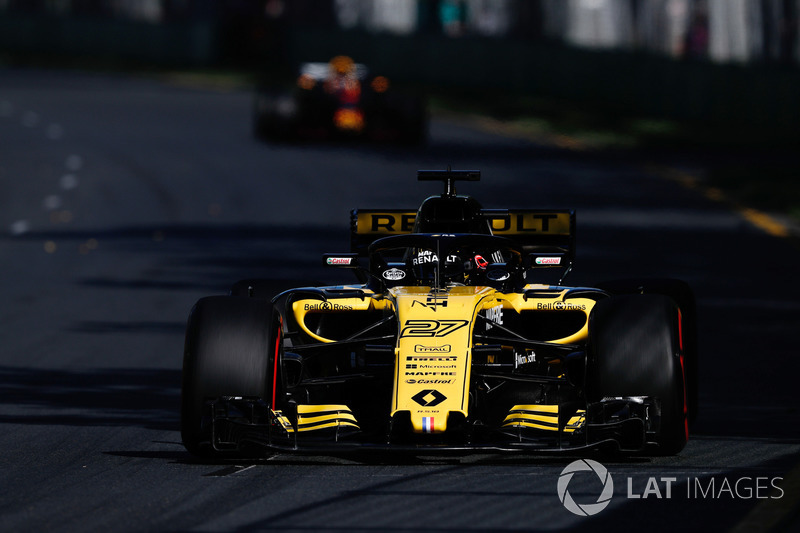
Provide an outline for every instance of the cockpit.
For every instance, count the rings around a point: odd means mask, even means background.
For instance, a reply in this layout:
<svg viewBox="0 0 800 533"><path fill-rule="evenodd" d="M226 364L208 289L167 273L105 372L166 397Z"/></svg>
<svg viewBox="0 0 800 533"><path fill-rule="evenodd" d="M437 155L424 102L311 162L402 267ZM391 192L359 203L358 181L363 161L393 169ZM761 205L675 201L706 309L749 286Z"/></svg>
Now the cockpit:
<svg viewBox="0 0 800 533"><path fill-rule="evenodd" d="M386 287L401 285L427 286L440 289L456 286L491 286L501 290L507 290L522 279L522 253L513 242L506 238L479 234L416 234L393 236L377 240L369 247L370 273Z"/></svg>

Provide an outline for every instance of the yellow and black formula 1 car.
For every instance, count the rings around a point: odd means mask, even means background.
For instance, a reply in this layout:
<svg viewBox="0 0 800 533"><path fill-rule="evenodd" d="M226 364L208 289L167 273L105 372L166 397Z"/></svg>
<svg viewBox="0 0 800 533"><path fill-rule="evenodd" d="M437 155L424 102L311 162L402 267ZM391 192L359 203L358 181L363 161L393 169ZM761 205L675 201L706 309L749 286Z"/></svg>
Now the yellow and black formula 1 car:
<svg viewBox="0 0 800 533"><path fill-rule="evenodd" d="M687 442L689 420L696 414L697 360L694 298L686 283L668 279L614 281L593 288L562 285L574 258L575 212L568 210L486 210L474 198L455 194L455 180L478 180L479 171L419 171L419 180L443 180L445 193L426 199L418 210L353 210L351 217L351 251L323 256L329 267L353 269L359 282L352 285L296 288L273 294L270 280L244 280L233 285L230 295L203 298L192 308L187 327L183 371L181 425L183 444L195 455L222 457L286 451L338 452L346 450L482 450L544 452L607 448L625 453L676 454ZM559 282L542 283L553 274Z"/></svg>

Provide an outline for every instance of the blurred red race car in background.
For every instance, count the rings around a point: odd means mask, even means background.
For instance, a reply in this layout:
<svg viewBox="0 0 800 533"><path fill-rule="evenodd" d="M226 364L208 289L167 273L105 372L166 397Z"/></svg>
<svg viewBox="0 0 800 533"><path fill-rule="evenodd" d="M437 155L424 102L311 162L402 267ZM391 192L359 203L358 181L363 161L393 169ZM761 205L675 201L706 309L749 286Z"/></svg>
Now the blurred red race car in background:
<svg viewBox="0 0 800 533"><path fill-rule="evenodd" d="M420 144L425 141L427 130L427 114L424 99L417 95L397 90L385 76L370 76L367 67L345 56L337 56L327 63L302 63L294 89L280 90L263 86L256 91L254 118L255 137L275 141L330 140L345 140L356 139L413 144Z"/></svg>

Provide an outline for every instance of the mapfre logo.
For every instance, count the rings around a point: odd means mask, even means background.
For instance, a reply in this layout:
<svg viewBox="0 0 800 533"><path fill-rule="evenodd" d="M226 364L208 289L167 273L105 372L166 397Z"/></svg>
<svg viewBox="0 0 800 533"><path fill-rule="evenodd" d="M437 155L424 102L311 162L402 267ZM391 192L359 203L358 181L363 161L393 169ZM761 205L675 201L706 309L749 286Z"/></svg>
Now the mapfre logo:
<svg viewBox="0 0 800 533"><path fill-rule="evenodd" d="M581 459L570 463L561 473L557 485L557 491L559 499L566 509L574 514L581 516L591 516L599 513L608 506L613 494L614 485L611 475L603 465L590 459ZM574 475L579 472L591 472L598 477L602 485L602 490L595 503L586 503L580 504L575 501L568 490Z"/></svg>

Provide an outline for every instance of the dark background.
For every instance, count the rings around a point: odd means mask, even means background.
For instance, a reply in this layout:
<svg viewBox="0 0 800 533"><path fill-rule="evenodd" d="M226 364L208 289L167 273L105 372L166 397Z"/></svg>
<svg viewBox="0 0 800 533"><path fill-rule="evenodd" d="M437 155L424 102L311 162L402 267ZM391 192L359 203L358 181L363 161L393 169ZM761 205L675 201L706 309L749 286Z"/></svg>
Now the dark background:
<svg viewBox="0 0 800 533"><path fill-rule="evenodd" d="M461 92L499 90L507 94L557 99L612 114L720 123L770 134L773 141L795 134L800 117L798 57L798 5L790 0L750 0L746 2L710 2L706 0L609 0L561 2L542 0L433 0L429 1L295 0L142 0L138 2L113 2L105 0L5 0L0 6L0 49L9 60L26 62L32 58L111 65L183 68L222 68L273 76L292 76L300 61L326 61L335 54L348 54L393 79L438 90Z"/></svg>
<svg viewBox="0 0 800 533"><path fill-rule="evenodd" d="M404 17L381 19L395 30L376 29L375 12L359 14L353 27L343 32L333 2L29 2L0 1L0 467L0 528L4 531L501 531L631 529L703 531L794 530L800 498L797 330L800 310L796 271L800 259L791 216L794 173L796 38L793 2L742 2L763 14L755 28L739 26L735 12L712 13L713 2L421 2L415 31L398 35ZM318 457L283 455L250 464L198 462L184 451L177 428L183 335L188 309L201 296L224 293L235 280L248 278L341 280L320 266L323 252L347 251L350 208L413 208L441 185L414 181L417 168L481 168L482 181L458 186L490 208L566 207L578 210L577 268L567 281L576 285L632 276L671 276L686 280L697 293L700 334L700 413L686 449L674 458L598 458L616 483L611 505L594 518L572 516L555 493L559 475L576 457L470 454L450 456ZM269 144L252 138L253 83L260 77L290 83L297 60L326 60L344 50L402 83L425 88L432 98L429 140L419 147L348 144ZM661 40L681 5L730 20L708 40L715 43L723 30L736 35L724 49L671 47L683 38ZM723 481L774 479L779 487L761 498L718 492ZM640 496L651 479L676 478L673 497L629 499L627 487ZM576 476L568 489L578 502L592 503L601 490L596 478ZM459 8L512 7L514 16L488 26ZM767 198L761 211L730 186L731 172L719 173L734 167L738 180ZM685 491L697 481L718 487L711 498Z"/></svg>

